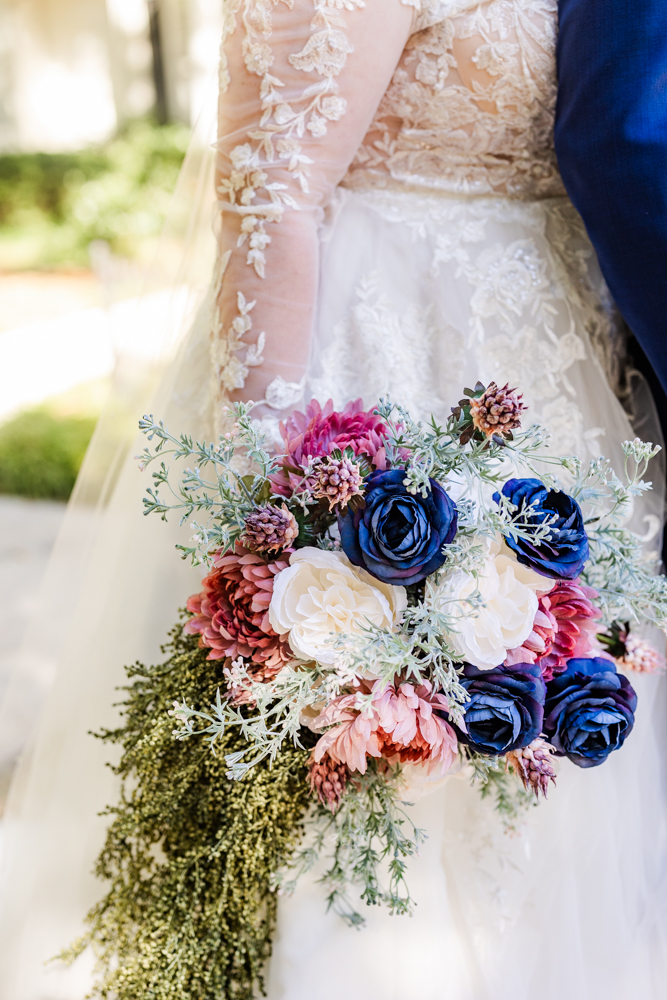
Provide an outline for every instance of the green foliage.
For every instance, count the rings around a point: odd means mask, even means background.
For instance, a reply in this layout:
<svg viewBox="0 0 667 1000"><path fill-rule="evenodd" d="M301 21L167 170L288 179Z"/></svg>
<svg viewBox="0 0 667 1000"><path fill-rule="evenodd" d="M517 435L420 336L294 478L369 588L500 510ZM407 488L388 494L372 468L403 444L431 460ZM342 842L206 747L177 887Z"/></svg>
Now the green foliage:
<svg viewBox="0 0 667 1000"><path fill-rule="evenodd" d="M132 123L105 146L75 153L51 154L41 153L0 156L0 226L4 230L0 247L0 260L5 267L32 267L57 264L88 264L88 245L95 239L107 240L116 254L137 257L145 240L157 237L159 233L187 146L189 131L182 125L159 126L144 120Z"/></svg>
<svg viewBox="0 0 667 1000"><path fill-rule="evenodd" d="M95 425L94 417L78 416L57 416L45 408L37 408L22 413L0 427L0 493L19 495L32 498L65 500L69 497Z"/></svg>
<svg viewBox="0 0 667 1000"><path fill-rule="evenodd" d="M199 650L196 638L184 636L180 625L173 630L166 663L148 668L138 663L127 671L130 678L122 728L101 734L106 741L122 745L124 755L116 771L123 780L120 804L107 810L112 820L96 872L111 884L106 895L89 914L90 932L61 957L71 962L89 944L96 951L103 976L93 995L118 1000L251 1000L262 986L263 968L270 954L277 902L271 875L290 860L302 834L303 819L310 800L307 780L308 750L286 747L271 767L266 761L242 781L227 780L224 755L241 747L246 737L231 727L218 743L219 753L213 755L205 743L184 745L173 738L168 708L179 695L202 708L214 700L222 678L223 662L206 660L207 650Z"/></svg>
<svg viewBox="0 0 667 1000"><path fill-rule="evenodd" d="M504 758L500 757L485 756L466 750L465 755L472 768L472 781L479 786L482 799L492 797L497 811L500 816L506 833L516 833L520 828L528 810L536 806L539 802L532 793L524 789L519 779L513 772L506 769Z"/></svg>
<svg viewBox="0 0 667 1000"><path fill-rule="evenodd" d="M301 875L310 869L320 857L327 857L328 867L320 881L326 892L328 908L340 916L351 927L362 927L366 922L348 893L351 888L359 889L361 901L368 906L384 905L394 915L412 915L415 906L405 877L409 858L417 854L427 835L415 826L407 813L400 767L391 768L385 762L369 759L366 774L354 774L354 790L347 793L333 815L325 806L319 805L313 817L310 833L312 842L297 851L290 867L277 874L274 882L285 891L292 891ZM386 887L381 880L381 875L386 876Z"/></svg>
<svg viewBox="0 0 667 1000"><path fill-rule="evenodd" d="M71 153L36 153L6 154L0 157L0 226L14 225L36 213L48 217L54 224L64 221L67 195L75 183L81 184L103 172L107 164L101 149Z"/></svg>

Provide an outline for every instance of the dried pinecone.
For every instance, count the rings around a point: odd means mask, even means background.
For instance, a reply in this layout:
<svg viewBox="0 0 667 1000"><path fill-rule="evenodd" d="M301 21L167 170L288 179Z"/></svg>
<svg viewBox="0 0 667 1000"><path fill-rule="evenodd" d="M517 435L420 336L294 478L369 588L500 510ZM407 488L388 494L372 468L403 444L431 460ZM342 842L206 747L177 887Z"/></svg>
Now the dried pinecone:
<svg viewBox="0 0 667 1000"><path fill-rule="evenodd" d="M598 634L597 638L606 651L614 658L620 667L640 673L657 673L665 670L667 666L665 659L652 645L642 638L631 633L629 623L613 622L608 632Z"/></svg>
<svg viewBox="0 0 667 1000"><path fill-rule="evenodd" d="M241 540L243 545L249 550L256 553L276 552L290 546L298 536L299 530L297 522L293 515L284 504L279 507L269 505L255 508L247 517L245 523L245 532Z"/></svg>
<svg viewBox="0 0 667 1000"><path fill-rule="evenodd" d="M335 458L328 456L315 458L311 460L307 481L307 485L314 497L328 501L330 511L336 508L342 511L353 497L362 495L363 477L357 463L348 457Z"/></svg>
<svg viewBox="0 0 667 1000"><path fill-rule="evenodd" d="M665 659L653 646L643 639L632 634L627 637L625 644L626 652L623 658L619 661L622 667L642 673L656 673L664 671L666 667Z"/></svg>
<svg viewBox="0 0 667 1000"><path fill-rule="evenodd" d="M337 763L326 753L318 764L312 757L309 766L309 780L312 793L318 798L321 803L333 813L336 811L345 793L348 775L348 769L346 765Z"/></svg>
<svg viewBox="0 0 667 1000"><path fill-rule="evenodd" d="M512 432L521 426L521 416L526 408L522 401L522 395L515 389L510 389L508 384L500 388L492 381L487 388L479 381L473 390L465 388L464 393L469 398L461 399L457 407L451 409L457 421L460 443L465 444L472 439L480 441L491 438L500 445L513 438Z"/></svg>
<svg viewBox="0 0 667 1000"><path fill-rule="evenodd" d="M527 747L508 752L505 759L507 768L511 768L519 777L527 791L532 790L538 799L540 792L546 799L549 781L556 783L556 773L551 760L551 755L556 749L542 737L538 737Z"/></svg>

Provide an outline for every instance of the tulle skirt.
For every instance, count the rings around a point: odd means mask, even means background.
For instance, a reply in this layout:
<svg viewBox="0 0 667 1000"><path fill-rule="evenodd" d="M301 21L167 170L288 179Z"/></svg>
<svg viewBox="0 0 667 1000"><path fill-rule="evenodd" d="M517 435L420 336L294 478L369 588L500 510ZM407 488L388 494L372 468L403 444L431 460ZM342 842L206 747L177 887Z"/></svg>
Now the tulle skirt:
<svg viewBox="0 0 667 1000"><path fill-rule="evenodd" d="M271 1000L497 1000L616 1000L660 1000L667 972L666 684L658 677L636 679L640 702L635 730L624 748L601 768L583 771L564 763L549 801L530 811L519 834L508 836L492 806L459 774L415 802L412 815L429 837L407 874L418 907L410 919L367 910L367 926L357 933L326 909L315 871L280 903L278 929L267 981ZM339 404L361 396L369 406L386 394L421 416L445 418L466 385L493 379L521 387L531 416L552 430L554 450L589 458L603 452L622 470L620 441L635 434L610 385L620 383L618 334L594 256L577 215L565 198L529 203L501 199L443 197L403 190L341 191L323 230L319 308L307 394ZM172 544L187 537L188 528L142 518L141 496L148 483L132 459L140 446L126 427L123 441L113 443L114 469L92 505L83 487L94 480L94 447L66 531L80 540L75 584L62 592L54 565L50 589L68 595L56 622L43 607L29 711L18 679L4 712L7 753L16 748L38 718L16 774L4 827L4 869L0 907L0 994L4 1000L82 1000L92 981L92 960L85 956L70 970L42 963L80 933L85 912L105 890L90 874L104 837L106 819L97 815L118 794L107 747L87 734L114 723L124 664L159 657L159 644L201 575L180 562ZM201 262L212 256L213 239L202 236L204 250L177 280L183 338L170 339L140 391L128 396L126 425L149 407L173 429L210 437L213 424L208 362L209 309ZM654 535L661 525L662 499L657 495L632 514L635 530ZM650 438L651 407L638 396L637 418ZM210 181L210 164L201 168L202 184ZM37 701L50 688L40 713Z"/></svg>
<svg viewBox="0 0 667 1000"><path fill-rule="evenodd" d="M411 816L430 838L409 865L409 882L417 905L411 918L362 907L367 927L354 932L325 907L317 871L305 878L292 897L282 901L269 981L269 1000L500 1000L622 1000L659 1000L667 971L667 769L667 685L663 677L633 677L640 703L633 737L599 769L581 770L564 761L548 801L529 811L518 833L508 835L490 801L482 801L463 772L429 794L420 787ZM550 428L554 452L578 454L584 461L603 453L622 470L621 442L635 434L610 385L620 380L621 341L594 254L575 210L566 198L529 203L499 199L459 199L384 189L342 192L325 238L319 320L311 371L311 393L339 404L361 395L368 404L386 393L416 414L445 419L465 386L480 380L521 387L531 417ZM660 492L633 512L634 529L651 534L662 521ZM651 407L640 399L635 405L650 438Z"/></svg>

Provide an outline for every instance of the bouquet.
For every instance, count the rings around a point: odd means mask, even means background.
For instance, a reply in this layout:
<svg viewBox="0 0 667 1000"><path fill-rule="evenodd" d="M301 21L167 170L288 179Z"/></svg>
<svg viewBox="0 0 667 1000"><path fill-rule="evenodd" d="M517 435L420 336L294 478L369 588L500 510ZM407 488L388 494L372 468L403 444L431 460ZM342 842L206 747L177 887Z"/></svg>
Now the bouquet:
<svg viewBox="0 0 667 1000"><path fill-rule="evenodd" d="M332 863L325 877L329 904L353 924L363 923L346 890L356 881L365 903L386 903L393 913L409 912L412 904L405 878L407 860L427 833L413 826L404 807L415 775L433 780L465 767L485 795L492 791L509 827L532 797L544 796L555 779L557 757L583 768L599 767L632 734L637 698L626 672L659 670L662 657L630 628L644 621L667 628L667 590L644 548L626 524L634 499L651 486L642 479L657 449L636 439L625 443L625 481L618 479L607 461L555 457L540 426L521 427L526 408L518 391L480 383L466 391L445 425L416 423L401 406L385 400L369 411L358 400L339 411L315 401L281 425L282 454L270 454L247 405L229 411L234 426L214 447L175 437L150 417L140 427L156 445L141 456L144 467L169 450L179 460L195 458L167 503L160 492L170 479L164 460L145 501L146 513L180 509L195 533L182 555L209 567L200 593L189 598L185 628L219 665L220 688L209 712L175 701L176 738L205 737L213 749L227 730L237 726L245 745L226 757L227 778L239 781L262 761L275 762L288 744L309 749L308 782L314 801L311 844L297 852L288 871L273 873L274 883L284 889L294 884L289 875L311 865L325 843L333 845Z"/></svg>
<svg viewBox="0 0 667 1000"><path fill-rule="evenodd" d="M181 555L208 568L200 592L190 597L160 665L132 665L119 728L97 735L124 748L115 769L123 784L96 867L107 893L88 915L89 931L62 956L70 961L91 944L104 974L94 995L162 1000L252 1000L261 988L276 921L277 900L320 856L328 905L354 926L363 924L359 903L386 905L395 914L411 912L408 863L428 834L412 822L408 805L415 790L459 771L494 802L508 830L555 784L559 759L594 770L631 737L637 698L627 674L660 670L663 660L636 629L646 622L667 629L667 585L642 539L629 528L633 504L650 486L644 475L657 449L638 440L626 442L623 480L602 457L589 463L555 455L542 427L527 426L522 396L505 385L469 388L444 424L415 422L404 408L385 399L367 411L359 400L340 410L314 401L283 423L280 454L269 452L249 405L228 410L230 430L213 445L175 436L150 416L140 423L150 442L140 463L159 463L145 501L145 513L178 513L194 534Z"/></svg>

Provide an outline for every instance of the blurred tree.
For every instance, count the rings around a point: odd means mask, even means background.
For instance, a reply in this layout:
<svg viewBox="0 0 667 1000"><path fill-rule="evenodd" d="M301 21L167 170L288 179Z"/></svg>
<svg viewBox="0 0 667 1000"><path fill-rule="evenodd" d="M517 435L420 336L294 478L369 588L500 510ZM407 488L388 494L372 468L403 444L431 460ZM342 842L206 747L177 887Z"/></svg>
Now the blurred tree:
<svg viewBox="0 0 667 1000"><path fill-rule="evenodd" d="M139 258L148 256L159 233L189 140L189 130L181 125L158 127L150 121L137 121L126 127L119 136L101 148L74 153L0 155L0 267L15 269L63 264L83 266L88 265L88 246L94 240L105 240L117 255Z"/></svg>
<svg viewBox="0 0 667 1000"><path fill-rule="evenodd" d="M205 88L216 72L224 0L0 0L0 151L66 151L107 140L119 126L153 111L158 119L193 124L202 108Z"/></svg>

